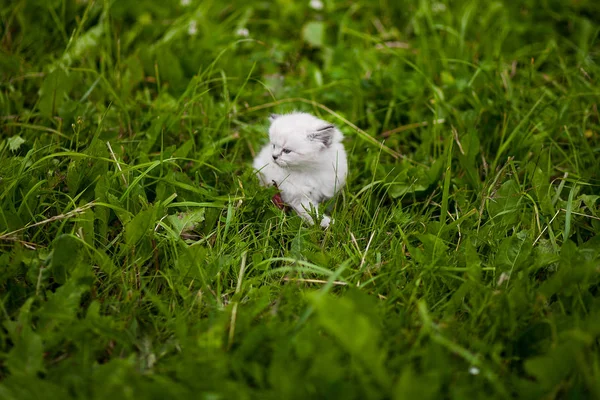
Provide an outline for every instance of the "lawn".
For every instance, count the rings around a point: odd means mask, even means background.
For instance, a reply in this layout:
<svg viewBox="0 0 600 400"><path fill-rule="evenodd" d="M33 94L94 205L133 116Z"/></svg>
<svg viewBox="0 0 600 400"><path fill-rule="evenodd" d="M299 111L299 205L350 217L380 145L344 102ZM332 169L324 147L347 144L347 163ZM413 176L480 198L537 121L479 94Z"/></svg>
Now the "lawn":
<svg viewBox="0 0 600 400"><path fill-rule="evenodd" d="M237 0L226 2L191 0L2 0L0 7L0 399L305 399L309 398L346 399L585 399L600 398L600 4L595 0L454 1ZM348 183L340 195L323 205L336 221L327 231L273 205L274 190L260 187L251 167L253 157L266 142L269 114L303 110L336 124L344 134L349 163Z"/></svg>

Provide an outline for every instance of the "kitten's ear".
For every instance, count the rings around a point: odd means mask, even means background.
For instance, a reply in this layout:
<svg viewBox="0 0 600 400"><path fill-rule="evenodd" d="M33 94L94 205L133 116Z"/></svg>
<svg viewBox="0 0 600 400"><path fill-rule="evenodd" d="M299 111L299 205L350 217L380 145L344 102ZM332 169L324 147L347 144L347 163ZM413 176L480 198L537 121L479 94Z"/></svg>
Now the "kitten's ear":
<svg viewBox="0 0 600 400"><path fill-rule="evenodd" d="M269 119L270 122L272 122L281 116L280 114L270 114Z"/></svg>
<svg viewBox="0 0 600 400"><path fill-rule="evenodd" d="M329 147L332 143L334 134L335 133L335 129L334 125L325 125L314 132L308 135L309 139L312 140L322 142L325 147Z"/></svg>

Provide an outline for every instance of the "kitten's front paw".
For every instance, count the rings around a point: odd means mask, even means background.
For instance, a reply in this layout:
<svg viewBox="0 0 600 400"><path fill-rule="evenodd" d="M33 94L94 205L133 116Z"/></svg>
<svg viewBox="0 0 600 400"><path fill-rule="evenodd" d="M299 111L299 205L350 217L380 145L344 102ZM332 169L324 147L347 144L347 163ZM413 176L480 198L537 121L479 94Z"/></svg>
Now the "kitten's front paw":
<svg viewBox="0 0 600 400"><path fill-rule="evenodd" d="M334 222L330 217L326 216L325 215L321 221L320 225L321 227L326 229Z"/></svg>

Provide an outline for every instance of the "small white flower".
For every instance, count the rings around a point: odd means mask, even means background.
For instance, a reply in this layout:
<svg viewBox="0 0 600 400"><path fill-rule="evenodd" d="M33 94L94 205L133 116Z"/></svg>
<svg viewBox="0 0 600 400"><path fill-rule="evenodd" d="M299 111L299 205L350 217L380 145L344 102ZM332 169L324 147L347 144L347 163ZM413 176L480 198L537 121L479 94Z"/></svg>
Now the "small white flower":
<svg viewBox="0 0 600 400"><path fill-rule="evenodd" d="M185 6L184 7L189 5L191 4L191 0L181 0L180 2L181 6Z"/></svg>
<svg viewBox="0 0 600 400"><path fill-rule="evenodd" d="M309 6L313 9L316 10L322 10L324 6L323 2L320 0L310 0Z"/></svg>
<svg viewBox="0 0 600 400"><path fill-rule="evenodd" d="M243 37L247 37L249 36L249 32L248 29L244 28L238 28L235 34L238 36Z"/></svg>
<svg viewBox="0 0 600 400"><path fill-rule="evenodd" d="M193 36L197 34L197 23L195 20L191 20L188 27L188 34L191 36Z"/></svg>
<svg viewBox="0 0 600 400"><path fill-rule="evenodd" d="M480 369L474 366L473 366L469 368L469 373L473 375L478 375L480 373Z"/></svg>
<svg viewBox="0 0 600 400"><path fill-rule="evenodd" d="M434 3L432 6L432 11L436 13L442 12L446 11L447 8L445 4L443 3Z"/></svg>
<svg viewBox="0 0 600 400"><path fill-rule="evenodd" d="M504 272L502 272L498 280L497 285L498 287L502 285L505 281L509 281L510 277L510 276L508 273Z"/></svg>

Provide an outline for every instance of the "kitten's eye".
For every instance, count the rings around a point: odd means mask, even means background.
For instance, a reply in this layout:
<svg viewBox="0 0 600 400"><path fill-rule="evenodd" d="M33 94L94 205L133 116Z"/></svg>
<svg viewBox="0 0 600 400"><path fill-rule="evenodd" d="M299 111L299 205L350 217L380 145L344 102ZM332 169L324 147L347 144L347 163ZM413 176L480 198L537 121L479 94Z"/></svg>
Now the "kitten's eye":
<svg viewBox="0 0 600 400"><path fill-rule="evenodd" d="M275 144L273 144L272 146L273 150L275 148Z"/></svg>
<svg viewBox="0 0 600 400"><path fill-rule="evenodd" d="M291 150L284 148L282 151L283 153L288 154L292 151Z"/></svg>

